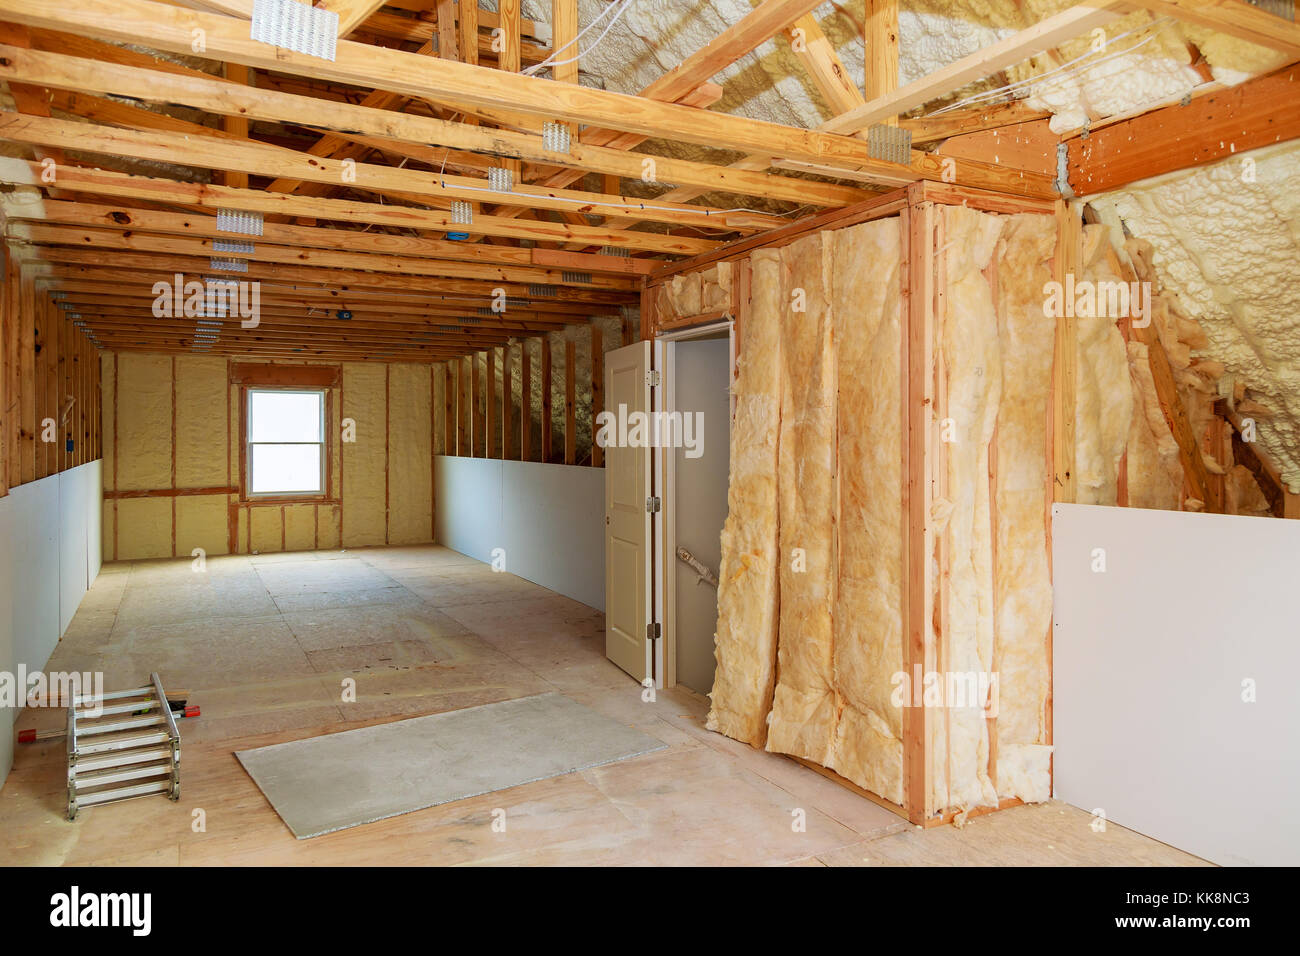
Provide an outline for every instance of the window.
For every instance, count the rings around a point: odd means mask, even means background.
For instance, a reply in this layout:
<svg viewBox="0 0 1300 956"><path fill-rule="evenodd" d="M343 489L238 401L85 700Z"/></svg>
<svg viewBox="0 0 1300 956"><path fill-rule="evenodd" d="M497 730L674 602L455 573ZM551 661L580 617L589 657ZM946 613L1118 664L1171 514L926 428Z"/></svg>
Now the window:
<svg viewBox="0 0 1300 956"><path fill-rule="evenodd" d="M247 442L248 494L253 495L317 495L325 493L324 390L250 389L247 393Z"/></svg>

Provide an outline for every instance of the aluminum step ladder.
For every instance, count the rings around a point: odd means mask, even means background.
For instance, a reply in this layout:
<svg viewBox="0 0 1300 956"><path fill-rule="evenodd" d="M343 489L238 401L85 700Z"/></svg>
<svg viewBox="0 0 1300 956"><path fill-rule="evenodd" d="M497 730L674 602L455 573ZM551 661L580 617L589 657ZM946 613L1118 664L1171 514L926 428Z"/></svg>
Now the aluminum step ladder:
<svg viewBox="0 0 1300 956"><path fill-rule="evenodd" d="M158 793L176 802L180 795L180 739L177 723L157 674L152 672L150 685L101 695L76 695L68 708L66 738L68 762L68 820L74 820L80 808Z"/></svg>

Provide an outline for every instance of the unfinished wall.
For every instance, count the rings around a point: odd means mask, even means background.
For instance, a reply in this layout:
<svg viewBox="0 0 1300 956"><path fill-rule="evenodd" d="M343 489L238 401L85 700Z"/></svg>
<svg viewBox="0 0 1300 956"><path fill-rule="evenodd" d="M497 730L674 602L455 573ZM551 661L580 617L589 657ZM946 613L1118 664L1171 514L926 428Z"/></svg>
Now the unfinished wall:
<svg viewBox="0 0 1300 956"><path fill-rule="evenodd" d="M1043 214L999 215L943 205L933 213L933 408L920 406L934 433L925 464L935 491L925 530L933 544L933 620L920 623L936 674L908 674L904 651L905 535L904 489L903 244L897 217L808 236L787 246L754 253L736 395L730 511L724 536L711 729L821 764L897 805L904 804L904 713L923 692L929 735L921 744L929 764L931 805L940 811L996 805L1002 797L1043 800L1050 796L1049 655L1051 596L1047 531L1051 492L1052 371L1055 323L1044 318L1042 300L1056 245L1056 220ZM949 676L969 677L973 697L953 700Z"/></svg>
<svg viewBox="0 0 1300 956"><path fill-rule="evenodd" d="M815 233L779 250L762 250L752 255L752 298L745 313L732 440L732 479L723 547L715 678L708 726L726 734L822 764L893 801L902 800L901 714L890 702L894 675L902 670L901 603L901 481L899 220L887 219L833 232Z"/></svg>
<svg viewBox="0 0 1300 956"><path fill-rule="evenodd" d="M1225 376L1225 365L1204 354L1210 341L1200 324L1185 308L1181 294L1165 285L1155 267L1152 243L1126 237L1110 206L1101 206L1102 221L1083 227L1080 278L1095 295L1095 308L1105 314L1074 316L1077 330L1076 437L1076 473L1078 502L1166 510L1188 510L1263 516L1275 513L1253 473L1236 460L1231 426L1225 421L1225 405L1247 416L1269 410L1248 398L1247 382ZM1122 284L1150 301L1149 316L1135 300L1129 312L1114 315L1103 289Z"/></svg>
<svg viewBox="0 0 1300 956"><path fill-rule="evenodd" d="M241 449L240 386L232 381L232 361L220 356L183 355L171 356L122 352L103 355L104 509L104 559L111 560L189 556L199 547L208 555L419 543L433 541L433 443L434 366L343 362L334 385L327 388L328 489L319 500L246 500L240 496Z"/></svg>

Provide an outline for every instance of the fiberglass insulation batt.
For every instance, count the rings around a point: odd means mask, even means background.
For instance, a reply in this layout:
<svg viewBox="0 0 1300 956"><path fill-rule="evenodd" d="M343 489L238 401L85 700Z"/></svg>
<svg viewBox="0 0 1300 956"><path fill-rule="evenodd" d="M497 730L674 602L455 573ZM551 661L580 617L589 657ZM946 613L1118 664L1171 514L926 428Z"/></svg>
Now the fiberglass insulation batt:
<svg viewBox="0 0 1300 956"><path fill-rule="evenodd" d="M751 309L746 321L735 391L735 411L731 431L728 513L722 534L717 633L715 637L716 669L707 728L756 746L764 746L774 684L777 635L777 454L781 404L780 355L781 262L778 251L758 250L752 256Z"/></svg>
<svg viewBox="0 0 1300 956"><path fill-rule="evenodd" d="M892 218L806 238L781 250L764 250L753 254L752 306L746 321L737 387L728 519L724 532L716 655L718 663L708 726L741 740L782 752L813 760L898 803L902 800L901 711L890 703L893 675L902 670L901 595L900 224Z"/></svg>
<svg viewBox="0 0 1300 956"><path fill-rule="evenodd" d="M803 238L789 247L754 254L753 299L741 355L728 520L724 531L716 678L709 727L744 740L766 748L817 762L894 803L903 803L902 709L892 699L903 664L902 373L901 235L897 218ZM982 697L933 710L929 746L937 808L995 805L999 796L1035 801L1049 797L1051 752L1046 719L1051 592L1047 537L1050 502L1049 440L1054 322L1043 317L1043 292L1055 246L1055 220L1045 215L1002 216L944 206L936 278L943 293L936 311L936 373L951 440L936 442L939 488L932 521L945 572L936 577L939 670L998 677L997 709L986 713Z"/></svg>

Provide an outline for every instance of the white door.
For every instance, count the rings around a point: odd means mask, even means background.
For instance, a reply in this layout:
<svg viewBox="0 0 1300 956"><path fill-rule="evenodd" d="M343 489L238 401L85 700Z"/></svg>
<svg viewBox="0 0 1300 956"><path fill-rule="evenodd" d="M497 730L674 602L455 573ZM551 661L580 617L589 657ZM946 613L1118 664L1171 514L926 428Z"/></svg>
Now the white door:
<svg viewBox="0 0 1300 956"><path fill-rule="evenodd" d="M652 674L652 644L647 635L651 618L651 514L646 503L651 494L651 456L649 447L621 447L613 427L605 451L606 656L641 683ZM651 407L649 376L651 365L651 342L643 341L608 352L605 357L605 406L615 421L625 421L633 412L650 413Z"/></svg>

